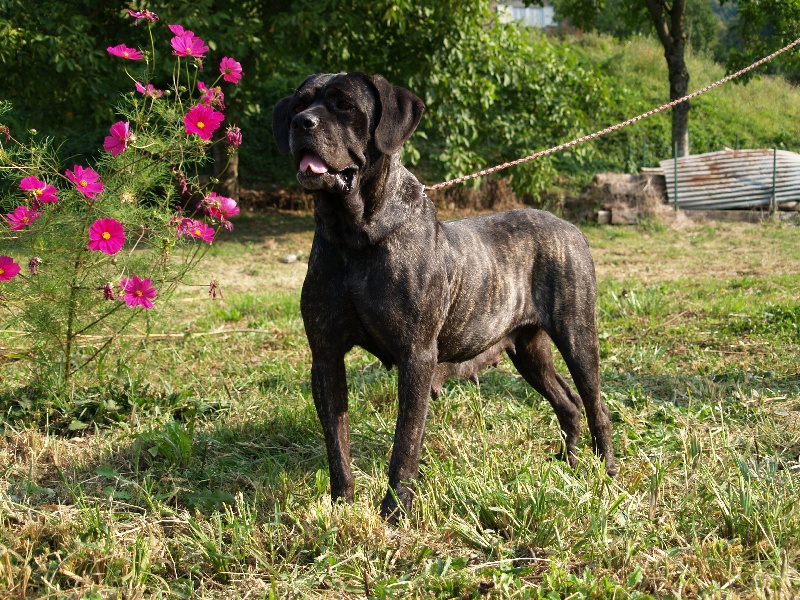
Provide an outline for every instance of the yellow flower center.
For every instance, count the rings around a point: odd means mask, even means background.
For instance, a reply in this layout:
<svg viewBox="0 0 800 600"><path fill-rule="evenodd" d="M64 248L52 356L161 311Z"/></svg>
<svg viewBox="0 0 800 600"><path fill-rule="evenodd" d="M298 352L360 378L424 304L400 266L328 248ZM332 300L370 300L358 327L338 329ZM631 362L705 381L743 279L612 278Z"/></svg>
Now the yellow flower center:
<svg viewBox="0 0 800 600"><path fill-rule="evenodd" d="M87 181L82 179L83 180L80 180L78 185L81 187L85 187L88 185Z"/></svg>
<svg viewBox="0 0 800 600"><path fill-rule="evenodd" d="M4 274L5 271L4 270L1 266L0 268L0 276Z"/></svg>
<svg viewBox="0 0 800 600"><path fill-rule="evenodd" d="M103 232L101 235L101 237L105 240L106 240L110 239L111 235L109 232Z"/></svg>
<svg viewBox="0 0 800 600"><path fill-rule="evenodd" d="M194 231L194 234L198 236L201 235L201 230L198 228L197 227Z"/></svg>
<svg viewBox="0 0 800 600"><path fill-rule="evenodd" d="M26 224L29 222L29 217L22 217L22 222Z"/></svg>
<svg viewBox="0 0 800 600"><path fill-rule="evenodd" d="M120 136L119 139L120 142L125 142L126 140L127 139L123 136Z"/></svg>
<svg viewBox="0 0 800 600"><path fill-rule="evenodd" d="M43 194L43 189L41 188L37 188L33 190L33 193L37 196L39 196Z"/></svg>
<svg viewBox="0 0 800 600"><path fill-rule="evenodd" d="M123 56L127 58L128 56L129 58L129 53L127 51L123 51Z"/></svg>
<svg viewBox="0 0 800 600"><path fill-rule="evenodd" d="M198 121L197 124L197 126L199 129L203 129L205 126L204 122L200 121Z"/></svg>
<svg viewBox="0 0 800 600"><path fill-rule="evenodd" d="M140 290L136 290L134 293L135 296L140 297L143 295L142 291Z"/></svg>

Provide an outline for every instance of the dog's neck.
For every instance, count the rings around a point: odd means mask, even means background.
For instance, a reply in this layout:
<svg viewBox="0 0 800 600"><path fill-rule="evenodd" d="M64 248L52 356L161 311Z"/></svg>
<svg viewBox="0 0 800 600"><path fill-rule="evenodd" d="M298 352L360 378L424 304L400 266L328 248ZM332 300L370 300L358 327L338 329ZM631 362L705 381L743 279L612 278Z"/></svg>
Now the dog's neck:
<svg viewBox="0 0 800 600"><path fill-rule="evenodd" d="M397 153L391 156L381 155L370 167L358 174L359 180L347 194L325 191L315 192L315 218L317 230L326 240L349 249L361 249L380 243L405 222L412 213L423 201L423 186L402 164Z"/></svg>

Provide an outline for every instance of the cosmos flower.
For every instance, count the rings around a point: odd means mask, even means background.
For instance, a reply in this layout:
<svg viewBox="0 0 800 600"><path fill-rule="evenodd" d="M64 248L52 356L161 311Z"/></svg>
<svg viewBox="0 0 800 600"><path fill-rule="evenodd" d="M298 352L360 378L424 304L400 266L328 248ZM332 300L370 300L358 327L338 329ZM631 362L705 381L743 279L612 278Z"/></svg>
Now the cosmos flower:
<svg viewBox="0 0 800 600"><path fill-rule="evenodd" d="M12 230L21 230L31 225L42 213L38 211L30 210L26 205L20 205L11 213L7 213L5 220L9 223L9 228Z"/></svg>
<svg viewBox="0 0 800 600"><path fill-rule="evenodd" d="M231 198L220 196L215 192L211 192L208 197L201 201L198 208L202 209L210 216L216 219L225 220L241 213L236 201Z"/></svg>
<svg viewBox="0 0 800 600"><path fill-rule="evenodd" d="M205 140L211 139L214 131L219 128L220 124L224 119L224 115L203 104L198 104L191 109L184 117L184 121L186 129L189 134L195 133Z"/></svg>
<svg viewBox="0 0 800 600"><path fill-rule="evenodd" d="M110 136L106 136L104 140L104 148L106 151L110 151L112 156L115 156L121 153L126 149L128 141L131 137L130 126L129 122L124 122L120 121L112 125L110 129Z"/></svg>
<svg viewBox="0 0 800 600"><path fill-rule="evenodd" d="M29 197L43 203L52 203L57 201L56 189L53 185L48 185L44 182L33 176L25 177L20 183L19 187L26 192Z"/></svg>
<svg viewBox="0 0 800 600"><path fill-rule="evenodd" d="M93 200L97 200L97 194L102 193L104 186L103 182L99 181L99 176L95 171L90 168L85 168L79 165L73 165L73 171L66 170L66 176L75 184L77 189L85 196Z"/></svg>
<svg viewBox="0 0 800 600"><path fill-rule="evenodd" d="M242 65L237 61L229 57L225 57L221 60L220 67L220 71L223 75L224 80L231 83L237 84L242 77Z"/></svg>
<svg viewBox="0 0 800 600"><path fill-rule="evenodd" d="M136 91L142 94L147 97L155 98L163 96L163 91L154 88L153 84L142 85L140 82L136 81L135 86Z"/></svg>
<svg viewBox="0 0 800 600"><path fill-rule="evenodd" d="M226 131L226 140L230 146L237 147L241 145L242 141L242 132L238 126L229 126Z"/></svg>
<svg viewBox="0 0 800 600"><path fill-rule="evenodd" d="M129 15L136 20L134 24L138 25L140 20L144 19L152 23L159 19L157 14L147 9L139 11L129 10Z"/></svg>
<svg viewBox="0 0 800 600"><path fill-rule="evenodd" d="M205 54L209 49L200 38L196 36L190 31L186 31L172 38L171 43L174 50L173 54L177 56L200 58L204 58Z"/></svg>
<svg viewBox="0 0 800 600"><path fill-rule="evenodd" d="M152 299L156 297L156 288L152 286L152 281L149 279L140 279L137 275L133 274L130 278L122 278L121 285L126 305L130 307L140 306L144 308L153 308L153 304Z"/></svg>
<svg viewBox="0 0 800 600"><path fill-rule="evenodd" d="M143 57L142 53L139 50L125 46L124 44L122 44L112 47L107 47L107 52L115 56L131 60L141 60Z"/></svg>
<svg viewBox="0 0 800 600"><path fill-rule="evenodd" d="M95 221L89 228L89 236L90 240L87 246L88 249L102 252L109 255L114 254L120 250L124 244L126 239L122 225L113 218L106 218Z"/></svg>
<svg viewBox="0 0 800 600"><path fill-rule="evenodd" d="M7 281L13 279L18 274L21 269L20 265L13 260L10 256L4 255L0 255L0 281Z"/></svg>

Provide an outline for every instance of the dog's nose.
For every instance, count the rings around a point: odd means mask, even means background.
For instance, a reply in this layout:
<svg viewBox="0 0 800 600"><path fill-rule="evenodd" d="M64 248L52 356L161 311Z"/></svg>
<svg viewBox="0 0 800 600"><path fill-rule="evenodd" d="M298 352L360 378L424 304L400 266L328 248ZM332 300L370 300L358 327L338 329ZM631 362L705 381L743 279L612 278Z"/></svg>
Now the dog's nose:
<svg viewBox="0 0 800 600"><path fill-rule="evenodd" d="M291 124L293 129L302 128L308 131L318 126L320 119L315 115L308 113L300 113L294 117Z"/></svg>

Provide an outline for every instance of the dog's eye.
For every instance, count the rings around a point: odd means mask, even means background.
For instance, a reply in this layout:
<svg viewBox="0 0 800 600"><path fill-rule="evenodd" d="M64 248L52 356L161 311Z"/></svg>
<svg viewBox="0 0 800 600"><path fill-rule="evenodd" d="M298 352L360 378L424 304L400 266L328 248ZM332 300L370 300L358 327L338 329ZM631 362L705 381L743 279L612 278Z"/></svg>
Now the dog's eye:
<svg viewBox="0 0 800 600"><path fill-rule="evenodd" d="M345 111L352 109L354 106L352 103L346 100L342 99L338 99L335 105L337 109Z"/></svg>
<svg viewBox="0 0 800 600"><path fill-rule="evenodd" d="M298 114L304 110L302 103L298 103L297 105L296 103L292 109L295 114Z"/></svg>

